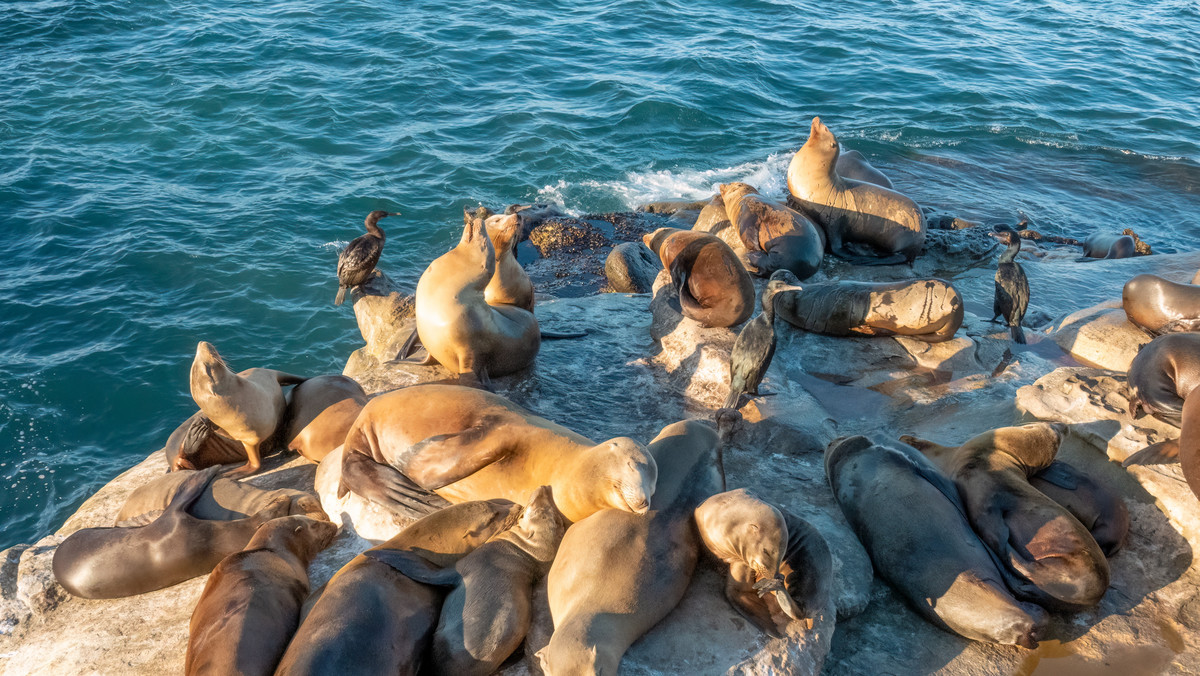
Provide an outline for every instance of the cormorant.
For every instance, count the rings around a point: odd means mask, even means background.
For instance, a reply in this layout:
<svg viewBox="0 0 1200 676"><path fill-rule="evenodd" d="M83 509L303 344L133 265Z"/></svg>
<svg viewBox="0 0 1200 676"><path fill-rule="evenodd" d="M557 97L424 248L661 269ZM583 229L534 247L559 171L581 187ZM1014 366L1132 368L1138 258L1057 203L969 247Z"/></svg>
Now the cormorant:
<svg viewBox="0 0 1200 676"><path fill-rule="evenodd" d="M1025 338L1020 324L1027 310L1030 294L1027 278L1021 266L1015 259L1021 247L1021 240L1017 232L1007 225L997 225L990 235L1008 247L1000 257L995 278L994 315L992 321L1001 316L1005 317L1013 341L1019 344L1026 344Z"/></svg>
<svg viewBox="0 0 1200 676"><path fill-rule="evenodd" d="M387 216L397 216L401 214L378 210L370 212L365 220L366 234L351 241L339 255L337 270L339 288L334 305L342 305L347 289L364 283L369 278L379 259L386 239L384 231L377 226L378 221Z"/></svg>
<svg viewBox="0 0 1200 676"><path fill-rule="evenodd" d="M737 409L742 395L761 396L758 389L775 353L774 310L774 295L787 286L800 284L798 280L788 269L779 269L772 274L761 295L761 313L748 322L739 334L732 349L730 359L730 392L723 408Z"/></svg>

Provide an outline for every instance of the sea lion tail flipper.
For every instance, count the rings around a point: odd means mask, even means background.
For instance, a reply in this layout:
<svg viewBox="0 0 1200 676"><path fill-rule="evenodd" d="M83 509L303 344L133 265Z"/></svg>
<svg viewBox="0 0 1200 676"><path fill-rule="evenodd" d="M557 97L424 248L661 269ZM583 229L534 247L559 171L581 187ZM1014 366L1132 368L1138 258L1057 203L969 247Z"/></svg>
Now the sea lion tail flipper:
<svg viewBox="0 0 1200 676"><path fill-rule="evenodd" d="M1122 463L1123 468L1135 465L1168 464L1179 461L1179 439L1159 442L1148 446L1127 457Z"/></svg>
<svg viewBox="0 0 1200 676"><path fill-rule="evenodd" d="M462 579L454 568L442 568L437 566L420 556L410 551L386 549L370 549L362 553L365 556L385 564L414 581L433 586L450 587L457 586Z"/></svg>
<svg viewBox="0 0 1200 676"><path fill-rule="evenodd" d="M395 359L400 360L408 359L421 344L417 328L414 323L414 326Z"/></svg>
<svg viewBox="0 0 1200 676"><path fill-rule="evenodd" d="M745 619L765 633L774 638L780 638L781 634L772 619L768 608L761 598L761 593L757 594L753 591L741 589L733 578L728 578L726 583L725 594L728 601Z"/></svg>
<svg viewBox="0 0 1200 676"><path fill-rule="evenodd" d="M560 332L543 331L541 333L541 338L545 340L566 339L575 339L585 337L589 335L587 331L566 333Z"/></svg>
<svg viewBox="0 0 1200 676"><path fill-rule="evenodd" d="M897 253L886 256L866 256L855 254L846 250L844 247L831 250L831 254L838 258L855 265L869 266L895 265L909 262L909 258L904 253Z"/></svg>
<svg viewBox="0 0 1200 676"><path fill-rule="evenodd" d="M302 383L309 379L308 377L299 376L280 371L274 371L275 376L277 381L280 386L297 385Z"/></svg>
<svg viewBox="0 0 1200 676"><path fill-rule="evenodd" d="M350 491L402 515L421 517L449 505L445 499L423 488L391 466L381 464L361 452L346 450L342 462L342 479L339 489L339 496L344 496L346 491Z"/></svg>
<svg viewBox="0 0 1200 676"><path fill-rule="evenodd" d="M1060 461L1055 461L1047 468L1036 474L1037 477L1042 479L1053 485L1066 490L1076 490L1079 486L1078 478L1066 464Z"/></svg>
<svg viewBox="0 0 1200 676"><path fill-rule="evenodd" d="M197 472L182 483L163 513L163 517L171 513L185 512L204 492L223 467L216 465Z"/></svg>
<svg viewBox="0 0 1200 676"><path fill-rule="evenodd" d="M1010 334L1013 341L1018 344L1026 344L1026 340L1022 328L1019 324L1010 325Z"/></svg>
<svg viewBox="0 0 1200 676"><path fill-rule="evenodd" d="M337 306L341 306L344 302L346 292L349 287L343 286L339 286L339 289L335 298L334 305Z"/></svg>

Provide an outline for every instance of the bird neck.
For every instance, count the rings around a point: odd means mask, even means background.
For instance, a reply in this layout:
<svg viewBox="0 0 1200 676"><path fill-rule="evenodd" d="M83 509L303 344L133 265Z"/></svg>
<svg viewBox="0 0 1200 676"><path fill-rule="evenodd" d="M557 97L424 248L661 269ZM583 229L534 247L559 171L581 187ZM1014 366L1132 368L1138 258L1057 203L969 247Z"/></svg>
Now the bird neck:
<svg viewBox="0 0 1200 676"><path fill-rule="evenodd" d="M774 301L776 294L774 293L768 293L763 295L762 300L762 309L761 314L769 323L773 323L774 319Z"/></svg>
<svg viewBox="0 0 1200 676"><path fill-rule="evenodd" d="M368 233L380 238L381 240L385 240L386 236L384 232L377 224L377 219L372 219L365 222L365 226Z"/></svg>
<svg viewBox="0 0 1200 676"><path fill-rule="evenodd" d="M1018 240L1008 245L1007 249L1001 256L999 260L1000 263L1009 263L1014 262L1016 257L1019 252L1021 247L1020 240Z"/></svg>

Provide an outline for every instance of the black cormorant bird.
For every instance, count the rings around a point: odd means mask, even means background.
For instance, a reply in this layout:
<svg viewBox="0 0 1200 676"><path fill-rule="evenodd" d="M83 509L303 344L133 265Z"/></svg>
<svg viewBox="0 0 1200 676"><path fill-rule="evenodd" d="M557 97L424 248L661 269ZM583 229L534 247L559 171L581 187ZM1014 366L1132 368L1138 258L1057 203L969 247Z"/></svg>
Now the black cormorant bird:
<svg viewBox="0 0 1200 676"><path fill-rule="evenodd" d="M776 345L774 327L774 296L788 285L799 285L799 280L788 269L779 269L772 274L761 295L761 313L748 322L739 334L732 349L730 359L730 392L723 408L737 409L742 395L760 396L758 388L772 360Z"/></svg>
<svg viewBox="0 0 1200 676"><path fill-rule="evenodd" d="M334 305L342 305L347 289L364 283L369 278L379 259L386 239L384 231L377 226L378 221L387 216L397 216L401 214L378 210L370 212L365 220L366 234L354 239L340 252L337 269L339 288Z"/></svg>
<svg viewBox="0 0 1200 676"><path fill-rule="evenodd" d="M1021 247L1021 240L1017 232L1007 225L997 225L989 235L1008 246L999 259L995 280L995 293L993 309L993 322L998 317L1003 316L1009 326L1012 340L1019 344L1026 344L1025 338L1020 324L1027 310L1030 294L1027 278L1021 266L1015 259Z"/></svg>

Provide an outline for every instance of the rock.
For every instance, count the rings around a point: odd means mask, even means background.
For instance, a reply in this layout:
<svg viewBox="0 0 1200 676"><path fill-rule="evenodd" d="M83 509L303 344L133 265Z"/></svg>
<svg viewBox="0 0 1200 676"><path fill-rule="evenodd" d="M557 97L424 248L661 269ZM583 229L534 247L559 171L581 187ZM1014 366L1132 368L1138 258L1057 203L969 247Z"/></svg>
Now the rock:
<svg viewBox="0 0 1200 676"><path fill-rule="evenodd" d="M544 221L532 230L528 238L544 258L554 253L577 254L593 249L609 245L610 241L606 235L589 222L572 218L557 218Z"/></svg>
<svg viewBox="0 0 1200 676"><path fill-rule="evenodd" d="M340 483L343 448L339 446L325 457L319 465L314 480L314 487L321 501L322 507L334 523L354 531L357 536L373 544L378 544L395 536L416 519L395 513L350 491L340 499L337 495Z"/></svg>
<svg viewBox="0 0 1200 676"><path fill-rule="evenodd" d="M1153 338L1143 330L1129 322L1120 301L1110 301L1070 314L1061 321L1052 336L1055 343L1083 364L1119 371L1127 371L1133 359L1141 348Z"/></svg>
<svg viewBox="0 0 1200 676"><path fill-rule="evenodd" d="M353 302L356 319L365 344L363 356L379 361L385 361L395 358L404 342L415 325L415 299L412 293L406 292L381 270L375 269L370 280L353 289Z"/></svg>
<svg viewBox="0 0 1200 676"><path fill-rule="evenodd" d="M625 293L650 293L655 279L661 266L658 257L641 242L625 242L613 248L605 261L605 272L611 291Z"/></svg>

